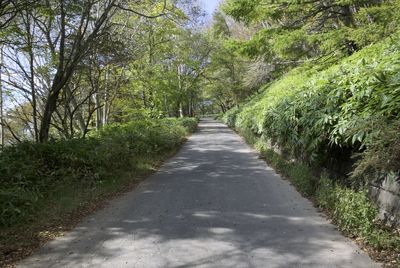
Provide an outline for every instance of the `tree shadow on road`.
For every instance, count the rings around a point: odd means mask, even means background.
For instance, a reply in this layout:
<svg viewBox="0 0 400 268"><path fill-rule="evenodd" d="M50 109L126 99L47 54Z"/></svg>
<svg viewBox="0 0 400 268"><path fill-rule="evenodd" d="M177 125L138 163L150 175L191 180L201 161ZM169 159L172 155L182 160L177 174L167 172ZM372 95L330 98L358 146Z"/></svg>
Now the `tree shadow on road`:
<svg viewBox="0 0 400 268"><path fill-rule="evenodd" d="M125 195L111 203L107 208L86 219L82 224L64 237L51 242L26 262L31 267L122 267L222 267L369 267L368 260L365 255L360 253L344 238L312 207L311 203L300 196L288 182L281 179L269 168L235 135L226 127L216 124L216 126L209 126L200 129L177 156L167 162L159 172L141 185L133 192Z"/></svg>

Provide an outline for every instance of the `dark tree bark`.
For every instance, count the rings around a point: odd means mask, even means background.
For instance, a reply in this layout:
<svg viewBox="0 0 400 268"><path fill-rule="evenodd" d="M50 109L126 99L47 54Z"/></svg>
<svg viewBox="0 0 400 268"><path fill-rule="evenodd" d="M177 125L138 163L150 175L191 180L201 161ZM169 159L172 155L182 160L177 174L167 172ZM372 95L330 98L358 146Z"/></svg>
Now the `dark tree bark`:
<svg viewBox="0 0 400 268"><path fill-rule="evenodd" d="M83 10L81 17L80 25L76 32L76 36L70 49L71 53L67 54L66 49L66 14L63 0L60 0L60 23L61 27L60 32L59 55L57 70L44 107L42 120L40 128L39 138L40 142L44 142L48 140L52 116L57 107L57 102L61 91L70 79L81 59L94 43L97 37L103 34L104 25L108 20L114 7L115 1L109 1L102 14L94 24L94 27L89 35L85 38L89 30L90 13L93 3L89 3Z"/></svg>

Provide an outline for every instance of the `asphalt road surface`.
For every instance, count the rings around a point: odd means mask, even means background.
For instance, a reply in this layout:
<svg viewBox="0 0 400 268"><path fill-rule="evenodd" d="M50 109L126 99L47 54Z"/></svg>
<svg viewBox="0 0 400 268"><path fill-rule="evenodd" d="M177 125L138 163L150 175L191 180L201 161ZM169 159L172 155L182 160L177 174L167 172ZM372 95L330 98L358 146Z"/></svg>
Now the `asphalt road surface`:
<svg viewBox="0 0 400 268"><path fill-rule="evenodd" d="M239 136L222 124L212 120L204 120L199 124L199 129L189 140L178 154L167 162L162 168L133 191L111 202L109 206L89 217L71 232L49 243L32 256L19 263L17 267L136 267L140 268L155 267L171 268L186 267L358 267L379 267L352 242L344 237L304 198L285 180L281 178L259 158L243 141Z"/></svg>

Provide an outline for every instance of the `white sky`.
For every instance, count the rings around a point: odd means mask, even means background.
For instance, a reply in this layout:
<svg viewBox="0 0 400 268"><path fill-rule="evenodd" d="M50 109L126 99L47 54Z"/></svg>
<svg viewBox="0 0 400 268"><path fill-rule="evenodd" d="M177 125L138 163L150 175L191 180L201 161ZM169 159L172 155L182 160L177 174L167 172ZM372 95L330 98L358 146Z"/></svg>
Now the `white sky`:
<svg viewBox="0 0 400 268"><path fill-rule="evenodd" d="M204 7L208 14L208 17L210 20L214 11L217 7L221 0L201 0L203 3Z"/></svg>

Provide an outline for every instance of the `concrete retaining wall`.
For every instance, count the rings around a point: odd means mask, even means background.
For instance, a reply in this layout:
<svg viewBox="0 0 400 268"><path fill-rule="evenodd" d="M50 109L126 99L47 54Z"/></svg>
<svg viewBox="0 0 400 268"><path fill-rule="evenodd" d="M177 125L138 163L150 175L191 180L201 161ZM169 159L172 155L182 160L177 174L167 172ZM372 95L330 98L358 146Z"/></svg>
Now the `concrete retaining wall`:
<svg viewBox="0 0 400 268"><path fill-rule="evenodd" d="M399 176L391 174L393 175L387 177L383 180L376 181L370 184L369 189L369 193L372 200L377 206L379 210L378 218L391 227L400 229L400 180ZM323 170L334 177L346 176L344 175L349 173L348 167L352 167L353 163L349 162L338 166L332 166L323 168ZM282 151L278 146L274 146L270 141L267 141L267 147L271 149L276 153L284 157L286 157Z"/></svg>
<svg viewBox="0 0 400 268"><path fill-rule="evenodd" d="M387 176L383 181L371 183L369 189L370 195L373 200L377 205L379 209L379 218L389 225L396 228L400 228L400 183L399 179L392 176Z"/></svg>

